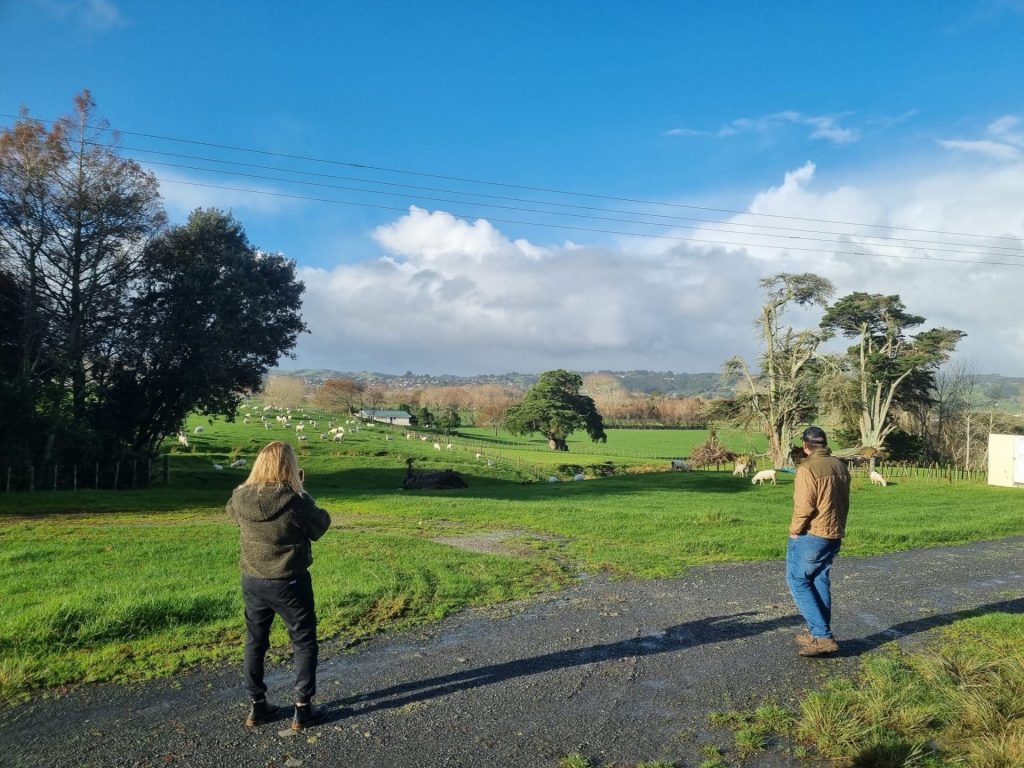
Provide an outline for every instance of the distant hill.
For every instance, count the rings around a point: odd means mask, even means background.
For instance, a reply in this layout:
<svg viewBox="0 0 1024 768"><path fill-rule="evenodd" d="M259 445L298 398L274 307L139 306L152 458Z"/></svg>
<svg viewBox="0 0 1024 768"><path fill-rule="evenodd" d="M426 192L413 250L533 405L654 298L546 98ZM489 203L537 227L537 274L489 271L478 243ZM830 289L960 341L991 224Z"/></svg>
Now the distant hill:
<svg viewBox="0 0 1024 768"><path fill-rule="evenodd" d="M365 383L378 382L391 389L417 389L432 387L494 384L514 387L524 391L537 382L538 375L513 372L498 374L482 374L470 376L417 374L409 370L403 374L389 374L369 371L349 372L330 369L276 369L270 373L299 376L312 384L331 378L351 378ZM616 376L627 391L676 397L697 396L711 398L730 397L733 393L733 382L723 381L721 374L716 372L694 373L677 373L670 371L649 371L645 370L615 371L577 371L583 376L595 373ZM1008 377L997 374L980 374L976 377L975 404L978 409L993 409L1014 413L1024 412L1024 377Z"/></svg>

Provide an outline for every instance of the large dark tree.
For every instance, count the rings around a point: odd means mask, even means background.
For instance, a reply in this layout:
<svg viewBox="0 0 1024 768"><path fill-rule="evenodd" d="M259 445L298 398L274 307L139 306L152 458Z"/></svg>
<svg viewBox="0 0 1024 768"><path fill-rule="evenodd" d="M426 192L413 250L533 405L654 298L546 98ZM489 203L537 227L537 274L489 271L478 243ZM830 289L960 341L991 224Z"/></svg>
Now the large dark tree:
<svg viewBox="0 0 1024 768"><path fill-rule="evenodd" d="M185 225L171 228L150 244L143 257L147 275L134 302L130 322L124 323L118 346L121 351L112 366L102 400L105 423L119 425L113 439L140 451L154 450L162 438L178 429L189 412L233 415L244 392L258 389L266 372L294 347L298 334L306 329L300 317L302 284L296 280L294 263L280 255L261 252L250 244L240 223L228 214L212 209L194 211Z"/></svg>
<svg viewBox="0 0 1024 768"><path fill-rule="evenodd" d="M525 435L539 433L546 437L552 450L568 451L566 440L571 433L584 428L594 442L606 442L602 416L597 410L592 398L581 393L582 379L579 375L559 369L543 373L519 404L509 409L504 427L513 434Z"/></svg>
<svg viewBox="0 0 1024 768"><path fill-rule="evenodd" d="M852 379L862 447L879 449L884 447L886 437L898 426L892 414L896 408L927 398L934 387L934 373L950 356L965 333L956 329L936 328L910 335L910 331L922 325L926 318L908 313L899 296L855 292L838 300L828 309L821 322L822 329L857 340L856 344L849 348L841 375Z"/></svg>

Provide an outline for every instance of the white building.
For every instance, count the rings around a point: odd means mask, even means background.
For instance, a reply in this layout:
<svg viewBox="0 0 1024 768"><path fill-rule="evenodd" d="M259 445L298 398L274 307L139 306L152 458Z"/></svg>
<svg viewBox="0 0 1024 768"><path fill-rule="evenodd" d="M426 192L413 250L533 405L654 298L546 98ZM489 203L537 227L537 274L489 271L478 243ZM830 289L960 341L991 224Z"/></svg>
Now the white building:
<svg viewBox="0 0 1024 768"><path fill-rule="evenodd" d="M1007 487L1024 487L1024 436L1012 435L990 434L988 448L988 484Z"/></svg>
<svg viewBox="0 0 1024 768"><path fill-rule="evenodd" d="M371 421L402 426L416 426L416 418L404 410L393 410L363 409L357 414L359 418L367 421Z"/></svg>

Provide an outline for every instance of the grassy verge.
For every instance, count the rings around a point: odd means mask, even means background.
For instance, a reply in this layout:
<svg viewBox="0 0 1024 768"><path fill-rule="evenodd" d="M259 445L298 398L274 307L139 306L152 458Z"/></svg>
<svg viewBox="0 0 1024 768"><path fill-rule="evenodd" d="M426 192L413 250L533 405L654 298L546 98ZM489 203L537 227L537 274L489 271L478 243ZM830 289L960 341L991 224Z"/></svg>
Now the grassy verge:
<svg viewBox="0 0 1024 768"><path fill-rule="evenodd" d="M1024 615L997 613L961 620L945 630L927 649L912 653L901 652L895 645L865 656L855 677L831 679L823 688L805 695L794 708L769 706L749 712L720 713L712 717L712 723L733 729L737 756L743 759L772 745L789 744L794 756L818 755L835 760L837 766L871 766L877 768L968 766L975 768L1014 768L1024 765L1024 651L1019 640L1024 634Z"/></svg>
<svg viewBox="0 0 1024 768"><path fill-rule="evenodd" d="M541 483L514 462L491 462L460 449L438 451L418 440L386 439L378 428L352 433L340 445L317 440L297 445L311 492L335 517L335 526L315 547L314 575L322 637L347 641L382 628L439 618L459 608L517 598L562 585L576 569L645 577L673 576L698 563L783 558L791 503L791 476L781 475L778 486L756 487L725 472L623 474L583 482ZM217 424L194 438L190 451L174 455L171 485L142 491L0 494L0 577L6 589L0 605L0 699L17 698L28 690L94 680L131 679L168 674L192 664L241 656L242 608L238 585L238 534L223 515L223 504L246 471L212 468L234 456L250 457L267 439L286 435L251 424ZM967 483L951 484L913 478L880 490L857 480L844 556L866 555L1024 533L1017 491ZM467 478L469 489L446 492L400 491L406 455L423 464L456 468ZM514 554L475 554L433 540L507 531L517 538ZM643 433L628 431L637 445ZM657 431L655 440L676 439ZM280 628L273 641L286 643Z"/></svg>

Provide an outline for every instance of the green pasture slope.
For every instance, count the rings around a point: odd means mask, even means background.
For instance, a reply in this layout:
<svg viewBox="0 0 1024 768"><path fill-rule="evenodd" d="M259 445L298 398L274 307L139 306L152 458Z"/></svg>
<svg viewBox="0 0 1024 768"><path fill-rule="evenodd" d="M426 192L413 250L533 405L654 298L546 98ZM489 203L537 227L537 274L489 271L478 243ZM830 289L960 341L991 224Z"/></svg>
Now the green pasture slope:
<svg viewBox="0 0 1024 768"><path fill-rule="evenodd" d="M298 447L310 492L333 514L334 526L315 548L314 574L322 637L346 643L383 628L437 619L468 605L490 604L556 588L585 570L639 577L670 576L698 563L783 557L790 506L792 476L781 474L778 486L757 487L724 471L669 472L666 456L684 455L707 436L699 432L613 430L598 453L549 453L540 442L484 442L479 435L453 438L406 439L400 430L351 427L342 443L318 440L320 428L307 427L307 443L281 428L192 419L187 450L170 445L171 484L146 490L0 494L0 573L6 596L0 603L0 699L10 703L34 689L93 680L132 679L167 674L196 663L240 659L242 630L237 531L225 518L222 505L247 472L227 467L234 457L250 459L269 438L287 439ZM1024 533L1018 491L914 477L879 489L857 478L845 554L855 556ZM441 492L401 491L407 456L422 468L455 468L467 479L469 489ZM506 554L483 554L436 541L441 538L495 539L500 531ZM565 464L582 465L590 478L584 482L545 482ZM745 450L744 437L723 436L733 450ZM597 478L610 461L618 474ZM191 429L201 423L206 434L193 435ZM275 643L287 640L278 626Z"/></svg>

